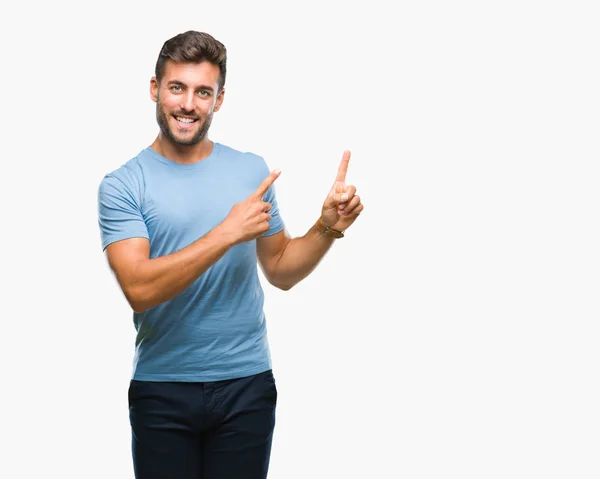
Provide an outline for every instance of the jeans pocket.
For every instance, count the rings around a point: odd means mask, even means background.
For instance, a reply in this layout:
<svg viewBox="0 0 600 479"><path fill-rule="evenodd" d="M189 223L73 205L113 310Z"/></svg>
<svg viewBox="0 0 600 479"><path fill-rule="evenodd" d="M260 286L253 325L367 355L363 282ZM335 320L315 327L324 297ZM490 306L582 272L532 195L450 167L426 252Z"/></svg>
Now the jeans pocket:
<svg viewBox="0 0 600 479"><path fill-rule="evenodd" d="M131 407L134 400L135 386L136 381L132 379L130 382L128 389L128 407Z"/></svg>
<svg viewBox="0 0 600 479"><path fill-rule="evenodd" d="M276 403L278 394L276 383L272 370L268 370L270 371L265 372L264 376L263 376L265 388L265 395L273 400L274 403Z"/></svg>

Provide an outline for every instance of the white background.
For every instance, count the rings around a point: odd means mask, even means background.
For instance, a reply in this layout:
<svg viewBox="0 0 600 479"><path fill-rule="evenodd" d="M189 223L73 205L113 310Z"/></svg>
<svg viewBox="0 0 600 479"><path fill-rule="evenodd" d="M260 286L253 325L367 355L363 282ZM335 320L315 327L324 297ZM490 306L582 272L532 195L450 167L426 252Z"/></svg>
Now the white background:
<svg viewBox="0 0 600 479"><path fill-rule="evenodd" d="M169 2L25 3L2 12L2 171L0 181L2 232L2 365L0 478L132 478L127 399L134 335L130 311L102 255L95 198L100 179L151 143L158 131L147 86L163 41L187 29L206 30L227 45L229 56L226 102L212 124L211 139L264 156L271 168L283 169L276 185L282 214L292 235L302 235L317 218L344 149L352 150L348 182L356 185L366 207L363 216L334 247L314 274L288 293L265 284L267 319L279 399L270 479L317 478L437 479L444 478L600 478L599 316L600 257L598 247L600 84L598 15L592 1L517 1L495 2L458 1L380 2Z"/></svg>

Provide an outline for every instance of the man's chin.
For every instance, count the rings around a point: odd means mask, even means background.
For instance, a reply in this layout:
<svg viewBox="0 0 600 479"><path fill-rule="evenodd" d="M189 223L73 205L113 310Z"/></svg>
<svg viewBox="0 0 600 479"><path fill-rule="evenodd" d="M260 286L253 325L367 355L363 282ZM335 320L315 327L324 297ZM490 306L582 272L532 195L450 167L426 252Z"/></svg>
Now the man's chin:
<svg viewBox="0 0 600 479"><path fill-rule="evenodd" d="M192 146L198 144L202 140L202 136L199 137L197 131L191 132L191 131L183 135L176 132L170 130L170 134L169 136L172 141L179 145L184 146Z"/></svg>
<svg viewBox="0 0 600 479"><path fill-rule="evenodd" d="M183 139L177 139L176 137L175 142L176 144L182 146L193 146L198 144L201 140L201 138Z"/></svg>

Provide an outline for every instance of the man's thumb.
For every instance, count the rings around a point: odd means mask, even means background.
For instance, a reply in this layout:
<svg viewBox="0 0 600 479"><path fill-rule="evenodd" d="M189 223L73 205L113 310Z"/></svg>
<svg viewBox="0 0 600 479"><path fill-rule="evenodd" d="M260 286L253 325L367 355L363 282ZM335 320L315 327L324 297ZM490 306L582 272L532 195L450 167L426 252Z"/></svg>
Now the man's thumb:
<svg viewBox="0 0 600 479"><path fill-rule="evenodd" d="M336 194L328 196L324 204L325 208L333 208L337 206L339 204L344 202L348 200L348 196L345 192L340 194Z"/></svg>

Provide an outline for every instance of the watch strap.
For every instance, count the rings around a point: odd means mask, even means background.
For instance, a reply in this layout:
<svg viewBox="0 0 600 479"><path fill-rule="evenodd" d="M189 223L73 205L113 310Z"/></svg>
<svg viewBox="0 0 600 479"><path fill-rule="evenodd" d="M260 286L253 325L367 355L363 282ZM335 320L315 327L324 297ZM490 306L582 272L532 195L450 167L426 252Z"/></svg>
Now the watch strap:
<svg viewBox="0 0 600 479"><path fill-rule="evenodd" d="M318 230L322 235L338 239L344 237L344 233L341 231L332 228L325 225L320 218L319 218L316 223L316 227Z"/></svg>

